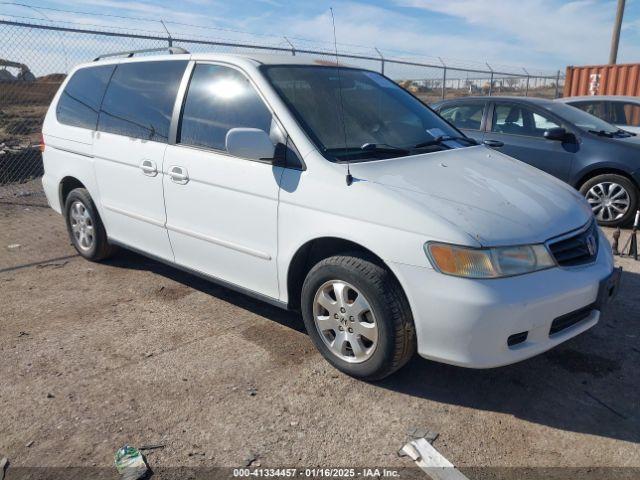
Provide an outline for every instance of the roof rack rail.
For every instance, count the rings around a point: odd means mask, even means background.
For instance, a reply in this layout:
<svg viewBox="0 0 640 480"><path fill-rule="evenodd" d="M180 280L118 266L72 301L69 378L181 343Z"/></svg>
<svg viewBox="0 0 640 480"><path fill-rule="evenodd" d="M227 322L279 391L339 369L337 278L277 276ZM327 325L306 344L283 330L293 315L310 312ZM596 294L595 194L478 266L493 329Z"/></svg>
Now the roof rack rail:
<svg viewBox="0 0 640 480"><path fill-rule="evenodd" d="M144 53L159 52L163 52L167 51L171 54L189 54L190 52L183 48L179 47L168 47L164 48L160 48L146 49L126 51L120 52L110 53L98 56L92 61L97 61L105 58L114 57L125 56L126 58L130 58L137 54Z"/></svg>

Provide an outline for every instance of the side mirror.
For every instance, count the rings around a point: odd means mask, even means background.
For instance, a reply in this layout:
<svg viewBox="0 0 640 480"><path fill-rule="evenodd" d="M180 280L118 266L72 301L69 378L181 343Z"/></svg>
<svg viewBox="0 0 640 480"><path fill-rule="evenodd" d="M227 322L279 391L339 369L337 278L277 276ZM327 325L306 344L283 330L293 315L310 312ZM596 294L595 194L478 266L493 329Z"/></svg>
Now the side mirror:
<svg viewBox="0 0 640 480"><path fill-rule="evenodd" d="M275 152L275 147L266 132L262 130L253 128L232 128L227 132L225 140L225 146L227 151L230 155L255 160L273 160Z"/></svg>
<svg viewBox="0 0 640 480"><path fill-rule="evenodd" d="M544 138L549 140L560 141L564 141L568 139L568 134L565 128L556 127L545 130L544 134Z"/></svg>

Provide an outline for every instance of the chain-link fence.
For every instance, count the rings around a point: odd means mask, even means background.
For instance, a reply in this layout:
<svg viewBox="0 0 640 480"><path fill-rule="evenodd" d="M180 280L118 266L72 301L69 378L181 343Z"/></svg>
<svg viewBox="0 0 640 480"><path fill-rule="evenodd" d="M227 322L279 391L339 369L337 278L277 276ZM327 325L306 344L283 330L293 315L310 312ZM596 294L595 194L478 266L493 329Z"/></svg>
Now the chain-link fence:
<svg viewBox="0 0 640 480"><path fill-rule="evenodd" d="M50 101L68 72L76 64L88 61L104 53L165 47L170 45L181 46L192 52L267 53L320 57L335 62L335 53L329 50L298 49L290 42L283 46L238 43L208 40L197 37L190 38L85 29L47 23L0 20L0 271L72 254L66 236L63 222L48 208L40 183L43 169L39 145L42 122ZM376 50L376 56L340 53L341 61L347 64L380 71L427 102L458 96L503 94L553 97L559 94L563 79L559 72L554 75L532 75L525 71L499 71L488 65L486 70L465 68L440 61L440 65L406 59L388 58Z"/></svg>

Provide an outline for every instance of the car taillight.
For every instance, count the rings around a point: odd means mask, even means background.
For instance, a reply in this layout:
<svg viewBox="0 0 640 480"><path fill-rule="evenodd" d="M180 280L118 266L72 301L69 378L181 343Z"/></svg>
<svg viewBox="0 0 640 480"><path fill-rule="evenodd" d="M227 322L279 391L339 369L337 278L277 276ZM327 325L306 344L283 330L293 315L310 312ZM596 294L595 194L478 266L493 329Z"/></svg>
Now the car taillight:
<svg viewBox="0 0 640 480"><path fill-rule="evenodd" d="M40 141L39 148L42 153L44 153L45 149L45 143L43 134L41 132L40 137Z"/></svg>

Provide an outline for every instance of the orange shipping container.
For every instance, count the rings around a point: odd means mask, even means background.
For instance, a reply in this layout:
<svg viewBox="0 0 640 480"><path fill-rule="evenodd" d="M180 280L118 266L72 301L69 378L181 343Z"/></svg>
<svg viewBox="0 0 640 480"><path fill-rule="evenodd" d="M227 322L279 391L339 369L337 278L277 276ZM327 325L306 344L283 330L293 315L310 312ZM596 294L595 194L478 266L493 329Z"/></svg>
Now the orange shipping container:
<svg viewBox="0 0 640 480"><path fill-rule="evenodd" d="M586 66L568 66L566 72L566 77L563 92L563 97L590 95L617 95L640 96L640 64L616 64L614 65Z"/></svg>

